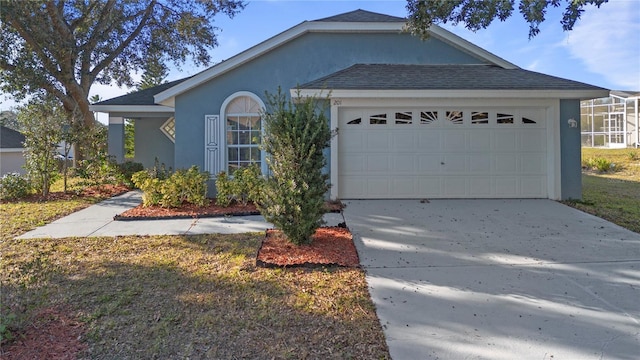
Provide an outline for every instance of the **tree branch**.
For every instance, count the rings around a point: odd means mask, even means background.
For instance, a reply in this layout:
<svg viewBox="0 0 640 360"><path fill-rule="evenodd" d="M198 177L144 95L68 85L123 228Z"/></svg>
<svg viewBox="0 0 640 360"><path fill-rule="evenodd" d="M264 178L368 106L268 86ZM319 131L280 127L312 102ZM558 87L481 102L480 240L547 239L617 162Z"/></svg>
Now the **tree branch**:
<svg viewBox="0 0 640 360"><path fill-rule="evenodd" d="M96 65L90 72L90 76L96 76L110 64L111 64L114 59L121 54L124 49L140 34L150 18L156 3L156 0L152 0L148 6L143 13L143 16L135 30L115 49L105 58Z"/></svg>

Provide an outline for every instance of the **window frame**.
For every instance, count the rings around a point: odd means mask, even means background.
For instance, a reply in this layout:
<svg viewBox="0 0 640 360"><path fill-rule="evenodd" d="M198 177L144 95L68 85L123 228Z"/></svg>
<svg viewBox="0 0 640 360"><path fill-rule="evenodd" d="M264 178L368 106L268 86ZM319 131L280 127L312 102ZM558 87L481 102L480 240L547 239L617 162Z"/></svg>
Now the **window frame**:
<svg viewBox="0 0 640 360"><path fill-rule="evenodd" d="M224 148L221 152L223 168L222 171L229 173L230 168L230 164L240 164L242 160L236 160L230 163L229 158L229 150L232 148L248 148L257 149L260 153L260 167L263 174L267 174L266 159L265 152L259 148L264 134L264 111L265 107L263 102L259 97L252 93L247 91L239 91L226 98L221 107L221 122L221 143L224 144ZM228 130L227 122L229 116L234 117L259 117L260 127L260 142L256 144L231 144L227 142ZM239 99L244 97L253 102L260 108L259 112L230 112L229 106ZM250 131L256 131L252 129Z"/></svg>

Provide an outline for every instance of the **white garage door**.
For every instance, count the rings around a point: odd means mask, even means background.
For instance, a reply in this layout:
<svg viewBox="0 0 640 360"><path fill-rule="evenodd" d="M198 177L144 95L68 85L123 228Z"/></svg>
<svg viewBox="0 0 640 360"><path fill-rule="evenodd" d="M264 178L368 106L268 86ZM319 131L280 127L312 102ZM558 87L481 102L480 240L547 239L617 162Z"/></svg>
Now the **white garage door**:
<svg viewBox="0 0 640 360"><path fill-rule="evenodd" d="M339 110L339 126L338 195L342 199L374 198L547 198L547 151L545 110L540 108L496 109L437 108L431 109L404 108L400 109L372 109L344 108Z"/></svg>

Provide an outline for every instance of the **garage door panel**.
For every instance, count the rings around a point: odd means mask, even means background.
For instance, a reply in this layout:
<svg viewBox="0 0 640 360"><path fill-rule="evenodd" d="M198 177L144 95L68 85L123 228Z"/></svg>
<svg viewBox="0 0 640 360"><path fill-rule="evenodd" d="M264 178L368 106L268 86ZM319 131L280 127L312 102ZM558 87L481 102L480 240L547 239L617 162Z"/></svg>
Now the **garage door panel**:
<svg viewBox="0 0 640 360"><path fill-rule="evenodd" d="M439 152L441 148L441 143L440 132L429 129L421 129L416 129L418 138L418 151L423 152Z"/></svg>
<svg viewBox="0 0 640 360"><path fill-rule="evenodd" d="M502 153L493 155L494 164L493 168L496 174L503 174L507 173L514 174L518 172L518 155L511 153Z"/></svg>
<svg viewBox="0 0 640 360"><path fill-rule="evenodd" d="M463 131L455 130L443 130L442 135L444 140L442 150L444 152L467 152L467 135L463 128Z"/></svg>
<svg viewBox="0 0 640 360"><path fill-rule="evenodd" d="M444 182L444 193L445 197L466 197L467 195L466 190L467 178L460 176L447 176Z"/></svg>
<svg viewBox="0 0 640 360"><path fill-rule="evenodd" d="M356 154L345 154L342 156L342 160L339 164L339 170L340 174L344 174L365 173L365 163L366 155Z"/></svg>
<svg viewBox="0 0 640 360"><path fill-rule="evenodd" d="M546 135L543 130L536 129L532 131L530 130L523 132L520 136L520 144L519 151L546 151L547 144L546 143Z"/></svg>
<svg viewBox="0 0 640 360"><path fill-rule="evenodd" d="M491 177L487 176L483 177L472 176L474 177L469 177L469 196L474 197L491 197L492 193L492 182Z"/></svg>
<svg viewBox="0 0 640 360"><path fill-rule="evenodd" d="M380 196L389 197L390 194L389 191L390 186L389 181L389 177L385 176L370 176L365 180L366 191L367 195L374 195L378 194Z"/></svg>
<svg viewBox="0 0 640 360"><path fill-rule="evenodd" d="M444 172L450 174L460 174L468 172L468 168L467 163L468 155L464 154L448 154L446 155L442 155L443 161L444 162L443 169Z"/></svg>
<svg viewBox="0 0 640 360"><path fill-rule="evenodd" d="M394 173L399 175L400 174L415 173L417 168L415 161L416 159L415 155L411 154L410 155L404 154L401 154L393 156L391 163L393 167Z"/></svg>
<svg viewBox="0 0 640 360"><path fill-rule="evenodd" d="M383 151L391 149L391 142L387 133L388 132L376 131L370 131L366 133L366 151Z"/></svg>
<svg viewBox="0 0 640 360"><path fill-rule="evenodd" d="M366 166L365 172L370 173L382 173L386 175L392 170L390 164L390 154L373 154L368 156L367 155Z"/></svg>
<svg viewBox="0 0 640 360"><path fill-rule="evenodd" d="M518 137L516 131L512 130L503 130L501 131L496 131L494 134L494 139L493 143L494 145L494 150L504 152L514 152L518 150L517 143L517 139Z"/></svg>
<svg viewBox="0 0 640 360"><path fill-rule="evenodd" d="M411 152L415 151L416 147L415 137L414 132L410 131L394 131L390 133L391 141L391 151L407 152Z"/></svg>
<svg viewBox="0 0 640 360"><path fill-rule="evenodd" d="M340 197L348 196L354 198L365 198L365 188L363 185L363 181L365 181L365 178L358 176L340 176Z"/></svg>
<svg viewBox="0 0 640 360"><path fill-rule="evenodd" d="M546 154L534 153L529 153L520 155L521 174L544 174L546 171Z"/></svg>
<svg viewBox="0 0 640 360"><path fill-rule="evenodd" d="M364 138L364 134L359 131L344 131L339 134L339 147L341 152L345 154L350 154L366 150L364 146L365 145Z"/></svg>
<svg viewBox="0 0 640 360"><path fill-rule="evenodd" d="M423 197L440 197L443 192L442 185L442 178L434 176L422 176L417 179L416 191Z"/></svg>
<svg viewBox="0 0 640 360"><path fill-rule="evenodd" d="M514 197L518 195L519 187L519 178L514 176L499 176L494 178L494 193L496 197Z"/></svg>
<svg viewBox="0 0 640 360"><path fill-rule="evenodd" d="M418 172L425 174L436 174L441 173L442 169L442 156L433 154L421 154L419 160L419 165Z"/></svg>
<svg viewBox="0 0 640 360"><path fill-rule="evenodd" d="M471 131L469 141L469 150L476 152L487 152L491 151L491 141L492 143L491 137L492 135L490 131Z"/></svg>
<svg viewBox="0 0 640 360"><path fill-rule="evenodd" d="M390 179L390 192L392 197L398 198L402 198L414 196L415 192L415 188L414 188L416 177L414 176L408 176L406 177L395 177Z"/></svg>
<svg viewBox="0 0 640 360"><path fill-rule="evenodd" d="M474 174L487 174L492 172L491 159L491 155L486 153L480 153L474 154L469 155L469 171Z"/></svg>
<svg viewBox="0 0 640 360"><path fill-rule="evenodd" d="M525 196L535 196L546 190L546 178L541 176L527 176L520 178L520 192Z"/></svg>

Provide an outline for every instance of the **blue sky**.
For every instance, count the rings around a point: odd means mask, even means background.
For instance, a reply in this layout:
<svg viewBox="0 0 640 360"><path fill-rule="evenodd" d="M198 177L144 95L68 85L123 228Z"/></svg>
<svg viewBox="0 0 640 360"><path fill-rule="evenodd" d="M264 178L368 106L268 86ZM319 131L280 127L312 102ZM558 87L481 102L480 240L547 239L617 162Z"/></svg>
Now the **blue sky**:
<svg viewBox="0 0 640 360"><path fill-rule="evenodd" d="M640 91L640 4L638 0L611 0L599 8L588 8L572 32L563 32L560 23L563 7L550 9L537 37L528 40L528 25L517 11L505 22L496 21L488 28L474 33L465 29L463 24L454 25L446 24L440 25L459 36L525 69L553 75L615 90L631 90ZM403 17L407 16L405 0L372 0L350 1L332 0L312 1L274 0L255 0L249 2L245 10L232 19L219 15L213 22L220 30L218 40L220 46L211 51L213 63L226 59L306 20L313 20L359 9ZM91 93L106 99L125 94L130 89L104 85L94 85ZM173 68L167 80L173 80L194 74L202 70L185 64L180 71ZM16 105L0 95L0 111Z"/></svg>

